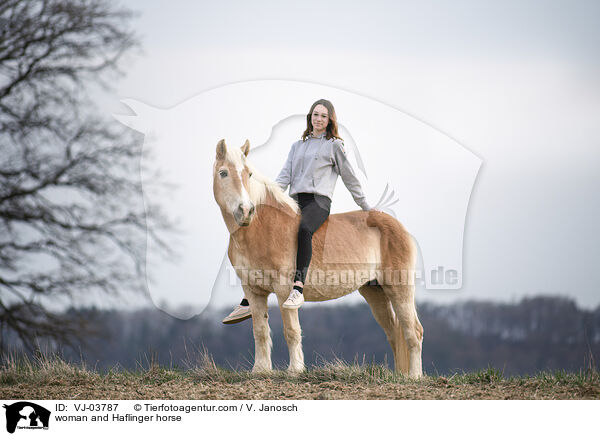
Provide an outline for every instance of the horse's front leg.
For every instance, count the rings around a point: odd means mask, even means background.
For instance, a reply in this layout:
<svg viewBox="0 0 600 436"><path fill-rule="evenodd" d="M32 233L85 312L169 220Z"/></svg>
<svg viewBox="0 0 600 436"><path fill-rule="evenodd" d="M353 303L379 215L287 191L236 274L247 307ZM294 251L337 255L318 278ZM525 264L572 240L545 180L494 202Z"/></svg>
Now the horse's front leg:
<svg viewBox="0 0 600 436"><path fill-rule="evenodd" d="M287 296L278 294L278 301L283 322L283 328L284 336L288 346L290 363L289 363L288 372L293 373L301 372L305 369L301 338L301 331L298 314L298 309L288 309L282 308L282 304L286 301Z"/></svg>
<svg viewBox="0 0 600 436"><path fill-rule="evenodd" d="M246 297L249 301L252 315L253 332L255 343L255 360L253 368L253 372L263 372L272 370L271 351L272 343L268 321L268 306L267 304L268 294L261 290L254 290L250 287L244 289Z"/></svg>

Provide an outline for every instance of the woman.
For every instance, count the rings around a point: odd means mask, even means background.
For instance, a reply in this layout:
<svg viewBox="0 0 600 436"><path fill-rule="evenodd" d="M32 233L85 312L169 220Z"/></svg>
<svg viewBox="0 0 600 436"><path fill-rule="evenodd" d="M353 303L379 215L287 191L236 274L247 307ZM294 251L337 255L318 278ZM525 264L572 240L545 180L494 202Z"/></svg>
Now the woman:
<svg viewBox="0 0 600 436"><path fill-rule="evenodd" d="M312 236L328 217L335 184L339 174L355 201L364 210L370 209L360 184L347 157L342 140L339 136L335 109L330 101L322 99L315 102L307 115L307 127L300 140L293 144L287 160L276 181L284 191L289 186L289 195L297 201L301 210L301 220L299 225L295 280L292 291L282 307L288 309L296 309L304 303L303 288L312 254ZM251 317L249 302L245 299L222 321L227 325L240 322Z"/></svg>

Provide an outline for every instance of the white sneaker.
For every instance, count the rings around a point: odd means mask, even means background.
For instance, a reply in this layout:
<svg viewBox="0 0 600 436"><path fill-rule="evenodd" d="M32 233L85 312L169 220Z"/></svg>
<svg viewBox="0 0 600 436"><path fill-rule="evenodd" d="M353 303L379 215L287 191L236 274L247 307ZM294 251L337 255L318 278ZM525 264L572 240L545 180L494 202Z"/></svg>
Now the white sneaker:
<svg viewBox="0 0 600 436"><path fill-rule="evenodd" d="M304 298L303 294L296 289L293 289L286 301L283 303L282 307L288 309L295 309L301 307L304 302Z"/></svg>
<svg viewBox="0 0 600 436"><path fill-rule="evenodd" d="M246 306L238 305L231 313L222 320L222 324L233 324L241 322L252 317L251 313L250 306Z"/></svg>

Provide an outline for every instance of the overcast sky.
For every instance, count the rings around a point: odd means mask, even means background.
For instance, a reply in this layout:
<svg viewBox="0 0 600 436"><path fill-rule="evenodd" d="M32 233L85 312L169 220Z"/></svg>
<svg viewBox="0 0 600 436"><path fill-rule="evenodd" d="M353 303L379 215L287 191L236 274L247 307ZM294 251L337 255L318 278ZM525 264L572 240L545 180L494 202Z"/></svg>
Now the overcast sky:
<svg viewBox="0 0 600 436"><path fill-rule="evenodd" d="M107 111L126 113L118 99L130 97L160 108L170 108L206 90L230 83L260 79L300 80L341 88L380 101L418 118L458 141L483 160L470 203L464 234L463 289L454 291L418 290L417 299L444 302L470 298L514 301L526 296L545 294L572 296L581 306L594 307L600 304L600 233L598 229L600 202L600 1L559 1L335 2L208 2L128 0L122 4L141 13L132 25L142 40L143 52L129 57L124 65L127 75L115 85L115 92L98 98ZM221 305L235 304L240 296L223 296Z"/></svg>

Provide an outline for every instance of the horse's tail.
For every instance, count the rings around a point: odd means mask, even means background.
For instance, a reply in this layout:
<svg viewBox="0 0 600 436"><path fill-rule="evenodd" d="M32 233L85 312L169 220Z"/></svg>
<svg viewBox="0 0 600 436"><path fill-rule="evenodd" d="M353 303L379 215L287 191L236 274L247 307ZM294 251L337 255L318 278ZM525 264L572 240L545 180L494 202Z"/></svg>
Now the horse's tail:
<svg viewBox="0 0 600 436"><path fill-rule="evenodd" d="M416 264L417 247L411 235L399 221L385 212L374 210L370 210L366 222L369 227L377 227L380 233L380 243L382 270L388 268L394 271L400 271L402 286L413 286L411 291L414 296L414 273ZM399 367L403 374L408 374L409 370L409 348L402 329L398 329L399 349L396 355L397 363L397 368ZM422 338L422 326L420 333Z"/></svg>
<svg viewBox="0 0 600 436"><path fill-rule="evenodd" d="M381 258L383 267L405 270L411 270L410 273L415 271L417 250L416 245L411 235L399 221L387 213L376 210L371 210L368 215L366 223L369 227L376 227L380 233Z"/></svg>

